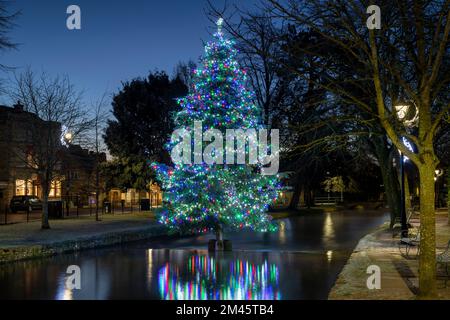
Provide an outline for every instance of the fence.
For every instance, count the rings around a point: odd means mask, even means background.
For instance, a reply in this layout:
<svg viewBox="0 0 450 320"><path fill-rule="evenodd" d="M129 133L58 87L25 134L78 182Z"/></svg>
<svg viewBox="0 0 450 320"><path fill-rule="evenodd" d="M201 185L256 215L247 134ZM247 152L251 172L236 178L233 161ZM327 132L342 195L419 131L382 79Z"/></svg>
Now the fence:
<svg viewBox="0 0 450 320"><path fill-rule="evenodd" d="M331 197L326 196L328 197L315 197L314 200L315 205L321 206L322 205L336 205L342 201L341 197L335 197L329 196Z"/></svg>
<svg viewBox="0 0 450 320"><path fill-rule="evenodd" d="M95 216L98 209L100 215L109 214L113 215L118 214L131 214L135 212L147 211L152 210L162 205L156 201L149 202L151 201L148 199L142 199L139 201L132 201L128 202L124 201L116 201L110 202L106 201L99 203L98 208L95 202L91 201L82 201L80 197L71 197L70 199L64 198L62 200L54 201L49 201L49 218L77 218L82 217ZM12 213L8 205L0 211L0 225L4 225L18 223L23 223L35 221L39 221L42 216L42 210L33 210L29 209Z"/></svg>

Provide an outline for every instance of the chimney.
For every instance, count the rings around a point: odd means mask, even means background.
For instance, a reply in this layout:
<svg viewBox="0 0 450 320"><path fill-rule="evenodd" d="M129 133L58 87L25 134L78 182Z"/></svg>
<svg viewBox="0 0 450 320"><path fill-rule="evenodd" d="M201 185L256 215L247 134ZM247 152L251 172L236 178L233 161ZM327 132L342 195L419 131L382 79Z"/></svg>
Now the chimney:
<svg viewBox="0 0 450 320"><path fill-rule="evenodd" d="M14 106L13 105L15 111L19 111L20 112L24 111L24 107L19 100Z"/></svg>

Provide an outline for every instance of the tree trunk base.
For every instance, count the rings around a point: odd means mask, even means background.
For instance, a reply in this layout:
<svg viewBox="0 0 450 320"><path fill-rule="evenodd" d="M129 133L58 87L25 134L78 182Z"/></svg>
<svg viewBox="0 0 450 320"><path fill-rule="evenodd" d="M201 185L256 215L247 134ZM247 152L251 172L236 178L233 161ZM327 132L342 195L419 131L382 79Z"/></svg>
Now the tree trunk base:
<svg viewBox="0 0 450 320"><path fill-rule="evenodd" d="M436 300L438 298L437 294L427 295L421 295L420 293L416 296L417 300Z"/></svg>
<svg viewBox="0 0 450 320"><path fill-rule="evenodd" d="M208 246L208 251L211 252L215 252L216 250L216 241L215 239L211 239L210 241L209 239Z"/></svg>

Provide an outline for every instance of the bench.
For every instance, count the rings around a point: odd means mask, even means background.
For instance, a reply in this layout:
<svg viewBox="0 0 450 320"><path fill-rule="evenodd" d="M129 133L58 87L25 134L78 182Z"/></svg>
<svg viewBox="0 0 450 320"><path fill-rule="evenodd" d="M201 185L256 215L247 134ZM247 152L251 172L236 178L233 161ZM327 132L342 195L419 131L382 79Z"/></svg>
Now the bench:
<svg viewBox="0 0 450 320"><path fill-rule="evenodd" d="M410 253L410 252L412 248L417 248L416 253L414 257L412 258L417 258L420 253L420 231L418 230L414 232L411 232L411 236L407 237L402 237L399 242L399 250L402 256L404 256L407 258L411 258Z"/></svg>

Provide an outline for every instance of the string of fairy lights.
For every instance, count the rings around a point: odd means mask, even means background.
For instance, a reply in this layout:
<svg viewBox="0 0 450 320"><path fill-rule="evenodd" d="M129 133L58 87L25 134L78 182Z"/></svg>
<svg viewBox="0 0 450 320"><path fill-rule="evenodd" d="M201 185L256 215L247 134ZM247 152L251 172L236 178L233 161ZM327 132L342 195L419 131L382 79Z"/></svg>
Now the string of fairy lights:
<svg viewBox="0 0 450 320"><path fill-rule="evenodd" d="M153 165L162 184L167 207L160 212L159 221L169 227L172 231L191 232L196 233L216 230L219 225L237 228L249 228L262 232L276 230L276 226L266 213L270 204L277 199L280 184L277 176L260 175L259 171L260 165L250 164L229 165L223 164L186 164L176 163L173 168L158 164ZM182 109L174 116L175 127L191 131L194 126L194 121L201 121L204 130L213 129L224 131L228 129L263 129L260 108L253 103L253 93L246 88L247 76L246 72L240 69L237 59L237 51L232 40L226 39L220 29L205 47L205 54L201 61L202 68L193 72L193 84L188 95L177 100ZM166 144L169 152L174 148L174 142ZM199 156L194 149L194 157Z"/></svg>
<svg viewBox="0 0 450 320"><path fill-rule="evenodd" d="M256 263L238 259L232 262L230 262L206 256L191 256L182 268L173 263L166 263L158 272L158 280L160 297L165 300L278 300L282 299L279 276L279 270L276 265L265 260L260 263Z"/></svg>

